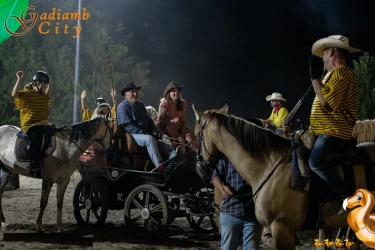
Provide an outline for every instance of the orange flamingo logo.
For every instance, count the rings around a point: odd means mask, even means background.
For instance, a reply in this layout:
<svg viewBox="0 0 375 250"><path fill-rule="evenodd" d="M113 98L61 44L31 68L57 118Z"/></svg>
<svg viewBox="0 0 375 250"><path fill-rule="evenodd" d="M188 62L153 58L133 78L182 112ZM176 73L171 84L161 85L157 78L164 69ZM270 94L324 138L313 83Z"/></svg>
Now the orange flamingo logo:
<svg viewBox="0 0 375 250"><path fill-rule="evenodd" d="M344 200L343 207L346 211L347 208L354 209L348 214L347 221L350 227L355 233L358 238L368 247L375 248L375 213L370 214L371 211L375 203L375 199L373 195L368 191L364 189L357 189L354 195Z"/></svg>

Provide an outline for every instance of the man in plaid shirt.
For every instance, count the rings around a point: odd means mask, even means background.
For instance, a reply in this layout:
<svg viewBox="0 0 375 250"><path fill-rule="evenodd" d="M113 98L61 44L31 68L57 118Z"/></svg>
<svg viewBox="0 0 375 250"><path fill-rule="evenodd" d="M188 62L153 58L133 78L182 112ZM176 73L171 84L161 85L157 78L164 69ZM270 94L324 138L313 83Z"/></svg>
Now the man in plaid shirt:
<svg viewBox="0 0 375 250"><path fill-rule="evenodd" d="M221 207L220 217L221 233L221 250L236 250L240 244L242 232L242 236L243 250L258 250L261 237L261 233L262 227L255 217L254 201L249 202L252 196L252 190L249 184L243 179L229 160L227 159L219 161L217 171L215 170L211 180L216 189L221 191L223 197Z"/></svg>

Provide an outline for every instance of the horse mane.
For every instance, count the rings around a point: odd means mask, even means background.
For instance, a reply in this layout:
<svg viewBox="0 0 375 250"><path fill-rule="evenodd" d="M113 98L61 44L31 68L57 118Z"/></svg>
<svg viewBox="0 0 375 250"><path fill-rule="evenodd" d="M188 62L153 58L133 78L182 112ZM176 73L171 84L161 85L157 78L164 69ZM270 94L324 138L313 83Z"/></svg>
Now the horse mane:
<svg viewBox="0 0 375 250"><path fill-rule="evenodd" d="M369 120L357 121L353 129L352 135L357 141L357 143L368 142L374 142L375 140L375 119L373 120Z"/></svg>
<svg viewBox="0 0 375 250"><path fill-rule="evenodd" d="M98 129L100 122L101 118L98 118L90 120L74 124L70 126L71 130L70 132L69 143L71 143L74 141L82 140L83 139L88 141L91 137L93 133L95 133Z"/></svg>
<svg viewBox="0 0 375 250"><path fill-rule="evenodd" d="M269 152L272 151L282 153L290 149L291 145L291 141L288 139L280 136L271 131L260 126L255 123L253 119L247 119L250 121L247 121L241 118L231 115L222 114L222 113L213 112L211 115L212 119L216 119L219 128L223 128L227 130L231 135L235 137L240 145L248 152L253 156L262 157L269 155Z"/></svg>

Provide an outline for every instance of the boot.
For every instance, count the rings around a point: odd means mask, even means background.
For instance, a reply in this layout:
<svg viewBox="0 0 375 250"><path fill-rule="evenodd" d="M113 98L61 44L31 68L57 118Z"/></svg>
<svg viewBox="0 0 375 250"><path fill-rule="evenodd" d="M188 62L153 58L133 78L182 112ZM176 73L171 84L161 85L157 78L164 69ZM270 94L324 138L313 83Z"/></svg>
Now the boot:
<svg viewBox="0 0 375 250"><path fill-rule="evenodd" d="M31 176L33 176L37 178L41 178L41 170L43 163L42 161L32 161L30 164L30 171L29 171Z"/></svg>

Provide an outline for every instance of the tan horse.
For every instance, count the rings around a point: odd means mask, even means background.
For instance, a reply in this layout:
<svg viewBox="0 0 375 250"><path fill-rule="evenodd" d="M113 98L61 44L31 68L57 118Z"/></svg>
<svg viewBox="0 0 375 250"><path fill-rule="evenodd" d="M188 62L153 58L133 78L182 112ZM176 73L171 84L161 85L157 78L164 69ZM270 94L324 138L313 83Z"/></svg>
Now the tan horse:
<svg viewBox="0 0 375 250"><path fill-rule="evenodd" d="M199 141L197 155L201 157L198 171L202 171L202 175L209 176L212 172L212 162L227 157L233 164L242 177L252 186L254 194L256 217L263 226L270 226L276 250L281 250L295 249L294 233L303 226L308 206L308 197L307 193L294 190L290 188L291 165L291 140L278 136L273 132L234 116L227 115L228 105L219 110L200 111L192 105L196 116L196 123L195 132ZM342 227L347 226L346 218L347 213L337 216L341 203L336 201L326 203L323 209L327 228Z"/></svg>

